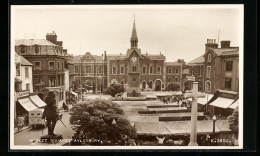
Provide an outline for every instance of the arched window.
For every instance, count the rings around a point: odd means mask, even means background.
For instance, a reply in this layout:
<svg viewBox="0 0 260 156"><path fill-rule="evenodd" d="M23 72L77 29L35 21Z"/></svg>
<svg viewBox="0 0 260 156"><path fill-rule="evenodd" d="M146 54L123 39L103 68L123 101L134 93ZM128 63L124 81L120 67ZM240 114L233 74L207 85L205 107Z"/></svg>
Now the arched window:
<svg viewBox="0 0 260 156"><path fill-rule="evenodd" d="M132 68L132 71L135 72L136 72L136 68L135 64Z"/></svg>
<svg viewBox="0 0 260 156"><path fill-rule="evenodd" d="M157 67L157 74L160 74L161 72L161 67Z"/></svg>
<svg viewBox="0 0 260 156"><path fill-rule="evenodd" d="M151 65L149 68L149 73L152 74L153 72L153 67Z"/></svg>
<svg viewBox="0 0 260 156"><path fill-rule="evenodd" d="M146 74L146 66L143 66L142 69L142 73L145 74Z"/></svg>
<svg viewBox="0 0 260 156"><path fill-rule="evenodd" d="M208 62L211 62L211 54L208 54Z"/></svg>
<svg viewBox="0 0 260 156"><path fill-rule="evenodd" d="M168 69L168 74L171 74L172 73L172 69L170 69L172 68Z"/></svg>
<svg viewBox="0 0 260 156"><path fill-rule="evenodd" d="M205 84L205 92L211 92L211 82L210 81L206 81Z"/></svg>

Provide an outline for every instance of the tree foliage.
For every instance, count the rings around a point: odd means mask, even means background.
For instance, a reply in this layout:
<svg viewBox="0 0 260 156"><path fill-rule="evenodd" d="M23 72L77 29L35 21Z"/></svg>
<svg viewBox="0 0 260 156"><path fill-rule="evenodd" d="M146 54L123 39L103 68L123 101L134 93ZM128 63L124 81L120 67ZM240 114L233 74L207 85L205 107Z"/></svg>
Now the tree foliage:
<svg viewBox="0 0 260 156"><path fill-rule="evenodd" d="M234 132L238 132L239 117L239 107L235 107L237 108L233 111L232 115L231 115L227 118L229 123L229 128Z"/></svg>
<svg viewBox="0 0 260 156"><path fill-rule="evenodd" d="M51 106L56 105L56 101L54 92L50 91L50 93L49 91L45 100L45 103L49 106Z"/></svg>
<svg viewBox="0 0 260 156"><path fill-rule="evenodd" d="M104 94L107 94L113 96L111 97L115 97L116 94L124 92L125 88L124 90L124 85L117 83L111 83L113 84L109 84L111 85L104 90Z"/></svg>
<svg viewBox="0 0 260 156"><path fill-rule="evenodd" d="M169 91L179 91L180 89L180 84L178 83L172 82L168 84L166 90Z"/></svg>
<svg viewBox="0 0 260 156"><path fill-rule="evenodd" d="M134 137L136 136L136 132L134 128L130 123L122 110L119 105L111 101L96 99L95 100L91 99L92 100L88 100L82 101L76 104L71 108L70 113L71 117L70 118L70 122L74 127L75 131L80 132L82 129L85 134L87 132L98 138L104 134L106 134L107 138L112 140L120 137L121 134L125 134L133 138ZM115 119L116 123L114 126L112 123L113 119Z"/></svg>

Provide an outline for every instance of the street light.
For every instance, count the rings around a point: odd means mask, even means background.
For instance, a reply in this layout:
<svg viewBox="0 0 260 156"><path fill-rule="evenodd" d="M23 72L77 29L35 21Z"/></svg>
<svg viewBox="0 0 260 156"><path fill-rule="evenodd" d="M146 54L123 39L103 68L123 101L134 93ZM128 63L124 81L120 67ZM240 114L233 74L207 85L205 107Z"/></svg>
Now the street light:
<svg viewBox="0 0 260 156"><path fill-rule="evenodd" d="M213 134L215 134L215 123L217 119L215 115L214 115L212 119L213 121Z"/></svg>
<svg viewBox="0 0 260 156"><path fill-rule="evenodd" d="M116 124L116 120L114 119L113 118L112 125L115 125Z"/></svg>
<svg viewBox="0 0 260 156"><path fill-rule="evenodd" d="M216 142L215 131L215 123L217 120L216 116L215 115L212 117L213 123L213 141L215 142L213 142L216 146Z"/></svg>
<svg viewBox="0 0 260 156"><path fill-rule="evenodd" d="M102 77L100 76L99 75L100 83L100 100L101 98L101 81Z"/></svg>

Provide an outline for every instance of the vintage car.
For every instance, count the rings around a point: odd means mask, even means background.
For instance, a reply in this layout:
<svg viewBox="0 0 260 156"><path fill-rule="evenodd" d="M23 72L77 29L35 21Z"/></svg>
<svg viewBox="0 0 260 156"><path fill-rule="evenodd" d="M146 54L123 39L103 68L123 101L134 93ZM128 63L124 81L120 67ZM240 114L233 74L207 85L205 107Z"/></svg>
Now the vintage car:
<svg viewBox="0 0 260 156"><path fill-rule="evenodd" d="M29 125L31 125L33 129L34 128L40 126L45 127L46 125L45 121L44 120L43 118L42 120L42 116L44 109L42 108L37 108L39 109L35 109L31 111L29 111Z"/></svg>

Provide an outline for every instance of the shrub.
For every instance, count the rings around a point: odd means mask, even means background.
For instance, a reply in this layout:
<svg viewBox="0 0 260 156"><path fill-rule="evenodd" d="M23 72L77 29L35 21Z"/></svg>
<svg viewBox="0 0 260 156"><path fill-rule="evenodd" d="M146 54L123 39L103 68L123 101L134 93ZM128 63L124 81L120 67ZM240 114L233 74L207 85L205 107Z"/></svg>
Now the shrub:
<svg viewBox="0 0 260 156"><path fill-rule="evenodd" d="M125 90L123 85L118 83L111 83L113 84L109 84L111 85L104 90L104 94L111 95L113 97L115 97L116 94L124 92L124 90Z"/></svg>
<svg viewBox="0 0 260 156"><path fill-rule="evenodd" d="M166 90L169 91L179 91L180 89L180 84L178 83L172 82L168 84Z"/></svg>
<svg viewBox="0 0 260 156"><path fill-rule="evenodd" d="M237 107L233 112L231 116L227 116L229 117L227 118L229 123L229 128L234 132L238 132L238 128L239 118L238 113L239 115L239 107Z"/></svg>
<svg viewBox="0 0 260 156"><path fill-rule="evenodd" d="M93 100L87 100L80 102L76 104L71 108L70 113L71 117L70 118L70 122L73 126L73 129L77 132L83 130L84 133L88 132L90 134L98 139L104 134L111 140L116 140L114 139L120 138L120 134L125 134L132 138L136 137L136 133L135 129L130 123L122 110L119 105L111 101L97 99ZM116 123L114 126L112 122L115 118Z"/></svg>

